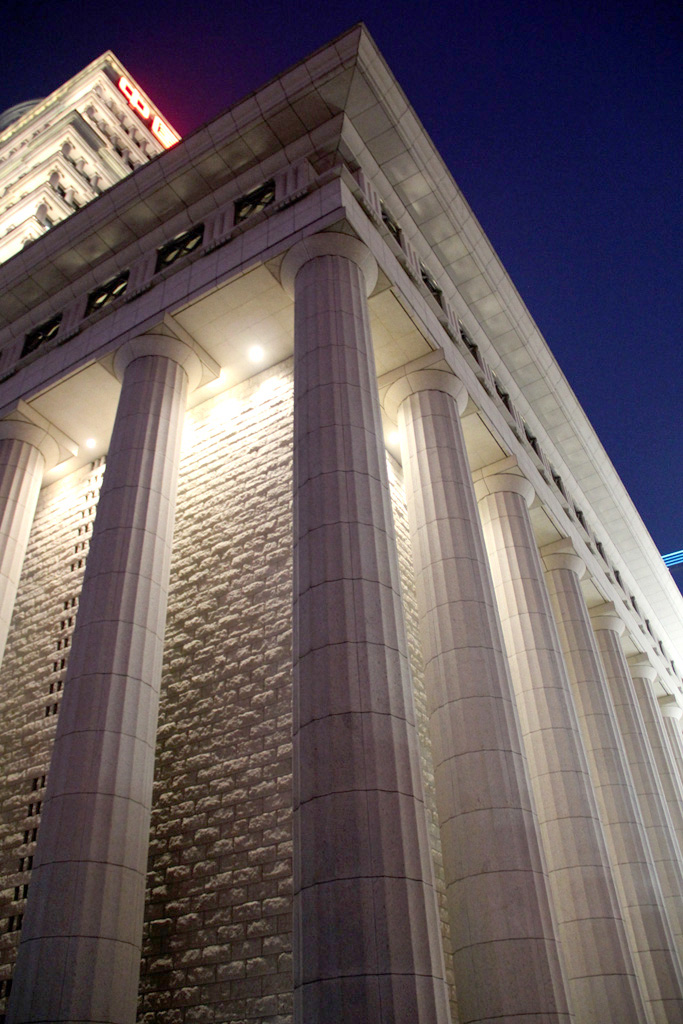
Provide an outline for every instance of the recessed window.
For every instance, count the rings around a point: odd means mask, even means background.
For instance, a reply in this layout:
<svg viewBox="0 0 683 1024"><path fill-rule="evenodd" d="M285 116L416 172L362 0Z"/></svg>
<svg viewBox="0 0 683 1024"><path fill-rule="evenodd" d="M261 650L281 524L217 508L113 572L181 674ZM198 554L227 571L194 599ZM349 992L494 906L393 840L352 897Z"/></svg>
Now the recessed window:
<svg viewBox="0 0 683 1024"><path fill-rule="evenodd" d="M235 225L239 224L253 215L262 211L275 200L275 184L274 180L269 180L264 184L246 194L235 201L234 208L235 211L234 220Z"/></svg>
<svg viewBox="0 0 683 1024"><path fill-rule="evenodd" d="M85 314L86 317L96 310L101 308L125 293L129 277L129 271L126 270L89 294Z"/></svg>
<svg viewBox="0 0 683 1024"><path fill-rule="evenodd" d="M538 443L537 439L533 433L530 429L527 423L524 421L523 425L526 438L529 444L537 455L541 457L540 447Z"/></svg>
<svg viewBox="0 0 683 1024"><path fill-rule="evenodd" d="M461 322L458 322L459 329L461 338L467 349L471 353L478 363L480 363L480 356L478 347L474 341L471 338Z"/></svg>
<svg viewBox="0 0 683 1024"><path fill-rule="evenodd" d="M509 395L502 386L495 374L493 376L495 389L498 396L508 411L512 412L511 401Z"/></svg>
<svg viewBox="0 0 683 1024"><path fill-rule="evenodd" d="M552 478L556 486L562 495L565 497L567 496L561 476L551 467L551 472Z"/></svg>
<svg viewBox="0 0 683 1024"><path fill-rule="evenodd" d="M35 351L40 347L55 337L57 333L62 320L62 315L61 313L35 328L26 335L20 358L22 358Z"/></svg>
<svg viewBox="0 0 683 1024"><path fill-rule="evenodd" d="M384 202L381 202L381 210L382 220L385 225L398 244L401 245L402 243L401 239L402 233L398 223L394 217L390 214L385 205Z"/></svg>
<svg viewBox="0 0 683 1024"><path fill-rule="evenodd" d="M436 281L424 265L420 262L421 279L440 306L443 306L443 294Z"/></svg>
<svg viewBox="0 0 683 1024"><path fill-rule="evenodd" d="M201 224L177 236L158 250L155 273L171 265L179 259L193 252L202 242L205 225Z"/></svg>

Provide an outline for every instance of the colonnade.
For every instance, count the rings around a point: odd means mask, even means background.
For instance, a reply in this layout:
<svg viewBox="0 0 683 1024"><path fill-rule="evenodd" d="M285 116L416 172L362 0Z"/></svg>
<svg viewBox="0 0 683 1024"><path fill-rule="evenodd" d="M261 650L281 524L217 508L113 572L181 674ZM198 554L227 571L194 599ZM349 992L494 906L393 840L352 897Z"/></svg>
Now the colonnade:
<svg viewBox="0 0 683 1024"><path fill-rule="evenodd" d="M619 636L624 624L612 606L588 610L579 581L586 568L567 540L538 551L528 511L535 493L512 457L472 476L460 421L468 393L437 350L381 380L385 412L399 425L460 1021L505 1024L530 1019L556 1024L673 1024L683 1019L682 745L676 706L654 699L652 666L641 658L627 664ZM378 268L367 247L349 235L323 233L299 242L284 258L280 279L295 300L294 421L294 804L294 1003L296 1024L448 1024L450 1019L435 888L367 302ZM176 339L145 334L119 352L115 364L123 385L86 571L48 783L7 1021L135 1021L156 725L180 440L186 395L199 377L198 349ZM0 426L0 540L14 569L0 576L0 609L11 609L40 482L41 462L35 439L15 438L5 420Z"/></svg>

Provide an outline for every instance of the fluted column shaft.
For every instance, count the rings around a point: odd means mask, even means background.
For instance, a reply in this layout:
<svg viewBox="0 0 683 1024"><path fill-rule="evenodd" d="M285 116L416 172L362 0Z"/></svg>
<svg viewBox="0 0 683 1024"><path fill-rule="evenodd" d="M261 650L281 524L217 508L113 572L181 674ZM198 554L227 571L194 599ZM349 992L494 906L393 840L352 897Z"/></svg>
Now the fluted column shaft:
<svg viewBox="0 0 683 1024"><path fill-rule="evenodd" d="M30 443L14 438L0 438L0 662L3 656L19 580L40 490L45 462L43 454Z"/></svg>
<svg viewBox="0 0 683 1024"><path fill-rule="evenodd" d="M365 246L350 237L326 234L303 241L286 256L282 280L295 294L294 522L294 962L295 1020L303 1024L376 1024L445 1024L449 1020L438 914L426 818L394 532L366 296L376 268Z"/></svg>
<svg viewBox="0 0 683 1024"><path fill-rule="evenodd" d="M143 355L128 363L124 377L84 580L52 758L8 1018L12 1022L105 1022L131 1024L135 1021L141 943L158 702L180 446L188 377L179 362L161 355Z"/></svg>
<svg viewBox="0 0 683 1024"><path fill-rule="evenodd" d="M59 445L50 431L51 425L43 419L42 426L23 418L11 418L0 421L0 663L3 657L18 585L44 472L56 464L59 454Z"/></svg>
<svg viewBox="0 0 683 1024"><path fill-rule="evenodd" d="M668 736L676 767L680 784L683 788L683 735L681 731L681 719L683 715L683 709L678 704L674 696L669 695L657 699L664 724L665 730Z"/></svg>
<svg viewBox="0 0 683 1024"><path fill-rule="evenodd" d="M644 1021L645 1013L629 952L567 676L527 506L534 493L525 479L507 474L484 477L477 484L482 519L525 744L570 993L570 1002L578 1024L600 1024Z"/></svg>
<svg viewBox="0 0 683 1024"><path fill-rule="evenodd" d="M458 408L468 401L464 386L450 373L432 368L406 374L391 385L383 403L391 415L397 407L423 650L437 799L450 919L459 1010L463 1021L515 1022L528 1017L549 1022L569 1019L546 887L519 728Z"/></svg>
<svg viewBox="0 0 683 1024"><path fill-rule="evenodd" d="M683 1018L683 976L636 795L580 583L585 566L575 554L557 551L558 545L552 545L544 554L547 586L562 646L620 903L634 962L651 1021L660 1024L678 1024Z"/></svg>
<svg viewBox="0 0 683 1024"><path fill-rule="evenodd" d="M657 677L657 672L646 657L635 657L628 660L630 670L639 704L652 750L679 847L683 852L683 791L673 753L657 700L652 689L652 685Z"/></svg>
<svg viewBox="0 0 683 1024"><path fill-rule="evenodd" d="M639 803L641 814L656 866L668 916L679 953L679 958L683 959L683 875L680 852L654 761L653 755L620 638L624 628L623 622L610 610L591 609L591 618L626 753Z"/></svg>

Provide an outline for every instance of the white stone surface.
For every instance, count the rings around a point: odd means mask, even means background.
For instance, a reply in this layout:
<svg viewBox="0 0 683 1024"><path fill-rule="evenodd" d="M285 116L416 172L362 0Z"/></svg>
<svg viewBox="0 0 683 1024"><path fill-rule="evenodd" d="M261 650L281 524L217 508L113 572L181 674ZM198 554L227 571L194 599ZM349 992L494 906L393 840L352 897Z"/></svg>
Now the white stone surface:
<svg viewBox="0 0 683 1024"><path fill-rule="evenodd" d="M42 480L45 461L44 457L38 448L26 441L8 437L0 439L0 662L3 656L11 619L16 593Z"/></svg>
<svg viewBox="0 0 683 1024"><path fill-rule="evenodd" d="M75 450L72 442L44 418L33 411L23 402L19 402L17 407L9 417L0 421L0 664L3 657L18 585L44 472Z"/></svg>
<svg viewBox="0 0 683 1024"><path fill-rule="evenodd" d="M519 726L459 415L467 400L466 388L451 374L438 369L411 370L410 364L384 397L385 410L397 406L423 648L435 778L454 957L455 980L461 1020L513 1022L529 1017L552 1021L568 1020L569 1016L549 903Z"/></svg>
<svg viewBox="0 0 683 1024"><path fill-rule="evenodd" d="M476 489L529 766L572 1008L578 1024L603 1024L646 1019L626 938L568 680L527 507L534 491L523 477L508 474L478 475Z"/></svg>
<svg viewBox="0 0 683 1024"><path fill-rule="evenodd" d="M628 663L658 773L680 850L683 850L683 793L672 749L652 686L657 676L657 672L646 656L628 658Z"/></svg>
<svg viewBox="0 0 683 1024"><path fill-rule="evenodd" d="M585 567L567 541L560 541L542 551L548 590L563 651L605 836L626 931L650 1021L677 1024L683 1019L683 975L638 804L636 795L580 583Z"/></svg>
<svg viewBox="0 0 683 1024"><path fill-rule="evenodd" d="M105 1021L114 1024L133 1024L136 1011L157 713L179 453L187 387L187 376L179 364L160 355L145 355L127 366L90 550L56 736L8 1017L11 1022Z"/></svg>
<svg viewBox="0 0 683 1024"><path fill-rule="evenodd" d="M683 871L681 865L681 854L655 764L652 750L620 639L623 632L623 624L614 611L612 604L591 608L591 618L624 745L663 894L667 912L680 957L683 961Z"/></svg>
<svg viewBox="0 0 683 1024"><path fill-rule="evenodd" d="M369 1021L385 1024L447 1023L449 1016L443 973L443 959L424 804L393 527L365 293L367 285L352 246L341 256L339 235L334 237L330 255L317 254L298 268L295 281L294 684L294 906L295 1019L302 1024Z"/></svg>

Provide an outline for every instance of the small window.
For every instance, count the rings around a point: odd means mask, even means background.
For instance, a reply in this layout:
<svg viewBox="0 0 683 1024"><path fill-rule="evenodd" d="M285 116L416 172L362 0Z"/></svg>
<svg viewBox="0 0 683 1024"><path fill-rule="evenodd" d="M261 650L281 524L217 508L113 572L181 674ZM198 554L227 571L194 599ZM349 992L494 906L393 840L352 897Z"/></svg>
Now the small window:
<svg viewBox="0 0 683 1024"><path fill-rule="evenodd" d="M565 498L567 497L563 482L561 477L551 466L551 472L552 478L557 488L560 492Z"/></svg>
<svg viewBox="0 0 683 1024"><path fill-rule="evenodd" d="M436 281L424 265L420 262L421 279L440 306L443 306L443 294Z"/></svg>
<svg viewBox="0 0 683 1024"><path fill-rule="evenodd" d="M60 313L46 322L30 331L25 337L24 343L20 359L33 352L56 336L62 320L62 314Z"/></svg>
<svg viewBox="0 0 683 1024"><path fill-rule="evenodd" d="M202 242L205 225L201 224L177 236L158 250L155 273L171 265L179 259L193 252Z"/></svg>
<svg viewBox="0 0 683 1024"><path fill-rule="evenodd" d="M381 203L381 214L383 222L400 247L402 244L402 233L398 223L394 217L388 211L383 201Z"/></svg>
<svg viewBox="0 0 683 1024"><path fill-rule="evenodd" d="M235 201L234 208L235 211L234 220L235 225L238 225L253 215L262 211L275 200L275 184L274 180L269 180L264 184L246 194Z"/></svg>
<svg viewBox="0 0 683 1024"><path fill-rule="evenodd" d="M89 294L85 314L85 316L89 316L92 312L105 306L110 302L124 294L126 289L129 277L129 271L126 270Z"/></svg>
<svg viewBox="0 0 683 1024"><path fill-rule="evenodd" d="M471 338L462 323L458 322L459 329L461 338L465 346L478 363L481 363L478 346L476 344Z"/></svg>
<svg viewBox="0 0 683 1024"><path fill-rule="evenodd" d="M508 411L512 412L511 401L509 395L502 386L495 374L493 376L495 389L498 396Z"/></svg>
<svg viewBox="0 0 683 1024"><path fill-rule="evenodd" d="M528 442L531 447L538 456L541 457L540 447L536 437L530 429L527 423L524 421L523 423L525 435Z"/></svg>

